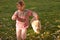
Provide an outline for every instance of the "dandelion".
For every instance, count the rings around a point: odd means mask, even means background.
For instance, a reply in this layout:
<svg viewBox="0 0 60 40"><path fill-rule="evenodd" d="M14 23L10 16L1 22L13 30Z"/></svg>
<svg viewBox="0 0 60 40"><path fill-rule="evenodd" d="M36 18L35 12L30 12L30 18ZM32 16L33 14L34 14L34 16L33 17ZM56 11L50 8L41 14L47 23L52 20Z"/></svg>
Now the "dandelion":
<svg viewBox="0 0 60 40"><path fill-rule="evenodd" d="M59 28L60 28L60 25L56 26Z"/></svg>
<svg viewBox="0 0 60 40"><path fill-rule="evenodd" d="M46 32L46 34L51 34L48 32Z"/></svg>

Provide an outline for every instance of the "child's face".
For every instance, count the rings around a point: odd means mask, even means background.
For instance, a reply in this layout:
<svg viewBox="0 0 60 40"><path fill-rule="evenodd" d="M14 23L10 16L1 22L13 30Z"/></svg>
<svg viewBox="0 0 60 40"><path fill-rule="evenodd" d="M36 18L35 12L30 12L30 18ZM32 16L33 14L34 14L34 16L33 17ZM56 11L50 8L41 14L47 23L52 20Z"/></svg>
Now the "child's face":
<svg viewBox="0 0 60 40"><path fill-rule="evenodd" d="M21 6L20 4L17 4L17 9L20 10L24 10L25 6L26 5Z"/></svg>

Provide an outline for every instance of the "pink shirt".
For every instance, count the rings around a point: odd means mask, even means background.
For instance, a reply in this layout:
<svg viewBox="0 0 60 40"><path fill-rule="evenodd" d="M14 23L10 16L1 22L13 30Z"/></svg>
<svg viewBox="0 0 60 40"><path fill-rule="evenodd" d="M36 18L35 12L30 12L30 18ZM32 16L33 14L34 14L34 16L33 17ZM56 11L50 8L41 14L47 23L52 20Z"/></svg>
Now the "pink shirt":
<svg viewBox="0 0 60 40"><path fill-rule="evenodd" d="M18 10L16 11L15 12L12 17L13 18L17 19L16 20L16 27L21 28L28 28L29 24L29 17L32 16L34 17L38 15L36 13L29 10L26 10L22 12L19 10ZM22 20L21 21L21 19L22 19Z"/></svg>

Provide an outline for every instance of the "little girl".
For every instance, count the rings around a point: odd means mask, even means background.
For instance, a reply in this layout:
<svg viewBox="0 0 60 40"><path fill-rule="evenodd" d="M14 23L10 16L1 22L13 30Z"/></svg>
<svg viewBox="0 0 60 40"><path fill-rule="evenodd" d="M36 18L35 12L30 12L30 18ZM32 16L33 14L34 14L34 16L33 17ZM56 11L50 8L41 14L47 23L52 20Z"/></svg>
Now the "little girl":
<svg viewBox="0 0 60 40"><path fill-rule="evenodd" d="M29 17L32 16L34 17L32 18L38 19L38 15L34 12L33 12L30 10L25 9L25 6L24 1L20 1L18 2L17 3L17 11L15 11L12 17L12 20L16 20L16 32L17 40L26 40L26 35L27 29L29 26Z"/></svg>

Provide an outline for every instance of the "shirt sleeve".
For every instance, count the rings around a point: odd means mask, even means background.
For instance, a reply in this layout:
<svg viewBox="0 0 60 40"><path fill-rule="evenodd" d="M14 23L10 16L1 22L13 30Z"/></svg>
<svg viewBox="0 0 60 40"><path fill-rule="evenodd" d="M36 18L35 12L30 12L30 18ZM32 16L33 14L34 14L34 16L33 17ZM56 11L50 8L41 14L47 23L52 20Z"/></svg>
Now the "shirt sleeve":
<svg viewBox="0 0 60 40"><path fill-rule="evenodd" d="M32 13L34 19L38 20L39 18L37 13L35 12Z"/></svg>
<svg viewBox="0 0 60 40"><path fill-rule="evenodd" d="M13 15L16 16L17 16L17 11L15 11Z"/></svg>
<svg viewBox="0 0 60 40"><path fill-rule="evenodd" d="M37 13L33 11L33 12L30 10L28 10L28 15L30 16L34 16L32 17L38 19L38 14Z"/></svg>
<svg viewBox="0 0 60 40"><path fill-rule="evenodd" d="M33 17L37 17L38 15L36 12L32 12L32 15Z"/></svg>
<svg viewBox="0 0 60 40"><path fill-rule="evenodd" d="M28 16L32 16L32 11L28 10Z"/></svg>

